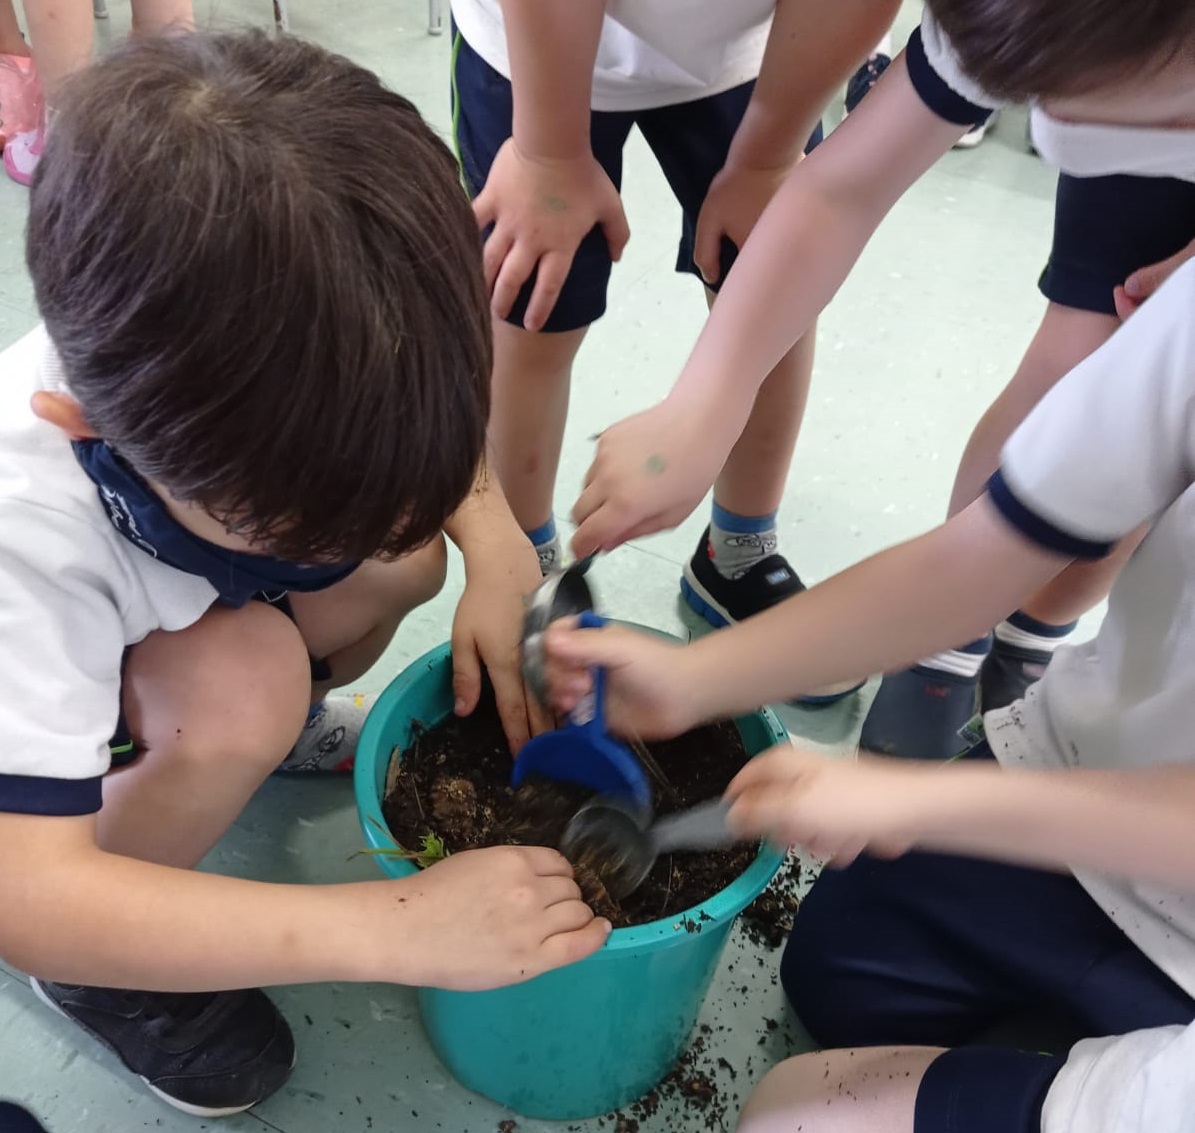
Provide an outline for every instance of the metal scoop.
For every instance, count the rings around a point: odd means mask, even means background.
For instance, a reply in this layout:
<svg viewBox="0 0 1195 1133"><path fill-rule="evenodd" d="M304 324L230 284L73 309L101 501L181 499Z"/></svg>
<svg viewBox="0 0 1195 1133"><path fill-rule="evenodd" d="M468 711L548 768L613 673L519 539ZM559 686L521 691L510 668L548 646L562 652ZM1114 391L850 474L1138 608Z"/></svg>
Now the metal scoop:
<svg viewBox="0 0 1195 1133"><path fill-rule="evenodd" d="M528 598L524 618L522 640L522 670L525 681L542 703L547 704L547 688L544 671L543 634L551 623L562 618L577 616L593 609L594 604L592 592L585 577L596 556L596 551L565 569L550 572Z"/></svg>
<svg viewBox="0 0 1195 1133"><path fill-rule="evenodd" d="M726 826L730 806L720 798L651 822L651 811L619 797L601 796L586 803L569 822L562 838L561 849L573 863L583 862L596 872L612 896L623 897L637 889L648 875L659 855L675 852L695 852L728 848L739 841Z"/></svg>

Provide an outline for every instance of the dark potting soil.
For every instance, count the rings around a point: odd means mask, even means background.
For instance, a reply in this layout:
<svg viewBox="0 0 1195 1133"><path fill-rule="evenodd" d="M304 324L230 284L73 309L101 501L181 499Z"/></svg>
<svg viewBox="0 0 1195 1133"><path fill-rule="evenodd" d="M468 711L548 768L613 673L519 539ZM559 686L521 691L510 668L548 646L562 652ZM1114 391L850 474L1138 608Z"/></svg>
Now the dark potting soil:
<svg viewBox="0 0 1195 1133"><path fill-rule="evenodd" d="M382 811L396 843L410 851L419 852L428 837L441 840L448 853L499 845L559 845L566 824L589 792L546 780L530 781L515 792L510 786L511 758L492 696L487 696L470 718L451 718L431 729L419 732L397 766L391 767ZM749 866L758 848L744 845L733 850L662 857L639 889L620 900L611 896L602 880L600 864L583 860L572 863L587 904L618 927L647 923L692 908L727 886ZM652 782L659 816L719 796L748 759L736 727L730 722L699 728L674 740L647 745L671 787L671 792ZM693 921L685 926L690 932L701 932L701 922Z"/></svg>

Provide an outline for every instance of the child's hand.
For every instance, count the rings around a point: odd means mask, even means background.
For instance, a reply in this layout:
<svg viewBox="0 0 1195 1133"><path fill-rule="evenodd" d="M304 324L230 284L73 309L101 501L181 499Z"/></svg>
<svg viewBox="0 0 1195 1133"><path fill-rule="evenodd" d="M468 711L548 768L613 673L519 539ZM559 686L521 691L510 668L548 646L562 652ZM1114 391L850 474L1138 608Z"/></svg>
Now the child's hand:
<svg viewBox="0 0 1195 1133"><path fill-rule="evenodd" d="M549 970L579 961L602 947L612 928L607 920L597 918L583 902L568 861L555 850L527 847L497 847L454 855L411 878L391 887L388 895L395 963L403 965L401 982L459 990L484 990L522 982Z"/></svg>
<svg viewBox="0 0 1195 1133"><path fill-rule="evenodd" d="M573 553L580 558L596 550L610 550L631 539L679 525L700 503L713 484L745 422L731 412L708 414L694 404L669 400L609 427L600 435L594 458L586 476L584 490L573 508L572 517L578 526L572 542Z"/></svg>
<svg viewBox="0 0 1195 1133"><path fill-rule="evenodd" d="M1195 257L1195 240L1178 253L1160 262L1141 269L1131 274L1122 286L1115 288L1114 301L1118 317L1124 321L1158 290L1175 271L1189 260Z"/></svg>
<svg viewBox="0 0 1195 1133"><path fill-rule="evenodd" d="M762 168L728 162L714 179L700 211L695 234L694 260L707 284L714 285L721 280L721 241L724 236L740 249L764 210L791 170L791 164Z"/></svg>
<svg viewBox="0 0 1195 1133"><path fill-rule="evenodd" d="M688 672L686 648L643 632L615 626L594 630L580 630L567 620L551 625L545 635L546 674L552 703L561 713L570 711L592 688L591 668L601 666L607 670L605 715L609 729L618 734L644 739L665 738L680 734L701 720L696 691Z"/></svg>
<svg viewBox="0 0 1195 1133"><path fill-rule="evenodd" d="M910 849L920 836L922 818L936 781L941 782L941 766L863 756L857 762L824 757L783 745L753 759L731 783L725 797L733 803L729 822L738 833L751 838L762 838L779 845L798 845L833 866L846 866L865 850L876 856L896 857Z"/></svg>
<svg viewBox="0 0 1195 1133"><path fill-rule="evenodd" d="M517 527L511 528L513 535L494 527L483 543L465 545L466 586L457 607L452 634L454 692L457 715L471 715L480 699L483 667L488 672L512 755L517 752L530 737L554 726L550 715L523 684L520 650L526 597L542 580L536 553Z"/></svg>
<svg viewBox="0 0 1195 1133"><path fill-rule="evenodd" d="M523 321L527 330L540 331L553 309L580 242L597 225L604 230L612 261L618 261L630 234L619 193L591 152L572 159L530 157L521 153L510 138L497 153L484 188L473 204L479 227L495 226L485 244L484 257L487 284L492 294L492 311L497 318L506 318L526 281L537 271L535 288Z"/></svg>

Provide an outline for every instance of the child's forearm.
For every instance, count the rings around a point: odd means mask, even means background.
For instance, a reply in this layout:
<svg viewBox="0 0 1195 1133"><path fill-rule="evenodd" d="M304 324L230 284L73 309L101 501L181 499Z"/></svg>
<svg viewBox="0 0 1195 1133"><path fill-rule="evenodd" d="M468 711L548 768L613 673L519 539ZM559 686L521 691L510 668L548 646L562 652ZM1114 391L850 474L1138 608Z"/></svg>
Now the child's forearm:
<svg viewBox="0 0 1195 1133"><path fill-rule="evenodd" d="M566 3L541 0L501 0L510 62L514 105L513 141L525 157L561 159L583 157L590 153L590 108L594 67L605 10L605 0L570 0Z"/></svg>
<svg viewBox="0 0 1195 1133"><path fill-rule="evenodd" d="M790 174L754 228L725 284L694 350L670 396L675 400L695 400L737 437L764 378L807 330L837 291L887 211L964 130L929 112L912 86L901 55L852 116Z"/></svg>
<svg viewBox="0 0 1195 1133"><path fill-rule="evenodd" d="M404 918L418 917L418 907L399 904L404 882L380 882L333 886L273 885L169 868L105 853L86 843L86 832L77 820L5 815L4 847L19 838L30 852L4 854L5 868L0 879L0 956L32 974L63 982L174 991L209 990L313 981L384 979L419 982L413 956L409 972L402 970ZM47 824L75 826L67 837L44 837ZM392 956L385 962L384 928L392 932Z"/></svg>
<svg viewBox="0 0 1195 1133"><path fill-rule="evenodd" d="M1076 770L1038 771L1002 770L989 766L964 764L941 769L943 773L926 778L926 814L919 823L918 846L925 849L993 858L1050 869L1071 869L1122 877L1195 894L1195 768L1172 766L1132 771Z"/></svg>
<svg viewBox="0 0 1195 1133"><path fill-rule="evenodd" d="M765 703L784 700L822 686L895 669L940 650L956 647L986 632L1065 566L1066 560L1029 543L1007 525L985 497L942 526L917 539L885 551L762 614L703 639L685 650L695 710L709 718L739 714Z"/></svg>
<svg viewBox="0 0 1195 1133"><path fill-rule="evenodd" d="M901 0L843 0L828 6L821 0L778 0L760 73L745 115L733 140L727 162L772 169L790 164L799 157L829 101L891 24L899 8Z"/></svg>

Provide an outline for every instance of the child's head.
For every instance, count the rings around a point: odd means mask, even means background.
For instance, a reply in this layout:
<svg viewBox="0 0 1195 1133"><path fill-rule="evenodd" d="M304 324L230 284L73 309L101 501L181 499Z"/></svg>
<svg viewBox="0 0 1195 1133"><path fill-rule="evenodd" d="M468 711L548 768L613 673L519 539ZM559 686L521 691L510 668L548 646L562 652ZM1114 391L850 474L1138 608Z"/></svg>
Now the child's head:
<svg viewBox="0 0 1195 1133"><path fill-rule="evenodd" d="M61 101L32 190L27 257L38 304L86 423L138 473L178 501L198 505L266 552L297 562L347 560L402 552L430 539L467 494L482 457L488 408L491 338L478 232L452 157L410 104L351 62L300 41L240 33L154 39L120 50L77 77Z"/></svg>
<svg viewBox="0 0 1195 1133"><path fill-rule="evenodd" d="M1195 4L1190 0L927 0L927 6L955 48L965 72L985 89L1010 101L1041 101L1062 117L1135 126L1195 125Z"/></svg>

